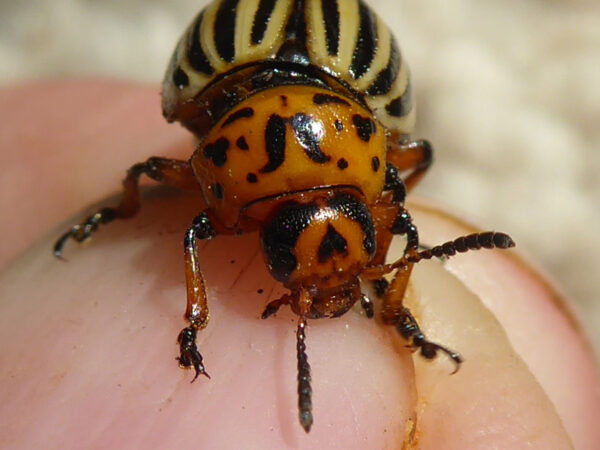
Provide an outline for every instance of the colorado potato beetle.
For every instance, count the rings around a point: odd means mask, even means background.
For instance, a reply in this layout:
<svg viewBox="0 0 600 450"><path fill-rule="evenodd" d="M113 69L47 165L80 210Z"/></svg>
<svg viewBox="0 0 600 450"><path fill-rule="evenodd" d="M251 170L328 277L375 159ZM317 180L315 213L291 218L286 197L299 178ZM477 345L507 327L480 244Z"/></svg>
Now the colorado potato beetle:
<svg viewBox="0 0 600 450"><path fill-rule="evenodd" d="M459 354L427 339L409 310L402 303L413 265L418 261L483 248L508 248L515 245L507 234L490 232L468 235L429 249L420 248L417 228L404 205L406 193L416 185L432 163L432 147L427 141L410 139L415 119L408 68L388 27L362 0L215 0L199 13L178 42L162 85L163 116L170 122L177 121L193 133L200 142L188 161L153 157L130 168L123 183L123 198L117 207L104 208L67 232L55 243L54 254L59 257L67 240L85 241L104 223L133 216L140 209L138 179L143 174L159 182L199 192L205 206L185 234L184 250L187 297L186 318L189 324L178 336L180 366L195 369L195 377L208 376L196 344L197 332L207 325L209 315L204 281L199 263L198 242L222 234L236 234L258 230L268 271L290 291L267 305L263 319L287 304L298 316L297 338L299 421L307 433L313 423L310 372L305 344L306 320L341 316L359 301L369 317L373 317L373 303L360 289L360 280L372 282L382 302L381 322L396 328L412 348L430 360L442 351L459 367L462 360ZM394 234L407 238L402 258L386 264L385 259ZM391 284L382 277L393 273Z"/></svg>

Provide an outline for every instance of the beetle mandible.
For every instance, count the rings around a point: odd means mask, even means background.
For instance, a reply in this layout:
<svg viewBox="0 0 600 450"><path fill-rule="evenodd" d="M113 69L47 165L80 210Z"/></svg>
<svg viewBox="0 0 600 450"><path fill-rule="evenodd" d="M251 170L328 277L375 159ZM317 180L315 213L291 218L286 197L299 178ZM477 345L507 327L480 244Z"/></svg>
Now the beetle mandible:
<svg viewBox="0 0 600 450"><path fill-rule="evenodd" d="M406 194L417 184L432 163L432 147L427 141L410 139L415 117L408 68L388 27L362 0L215 0L199 13L180 39L165 75L162 92L163 113L168 122L178 121L198 138L200 144L188 161L154 157L130 167L124 180L122 200L117 207L105 207L68 231L55 243L54 252L59 258L68 239L81 242L89 238L99 225L133 216L140 208L138 178L143 174L159 182L199 192L205 205L185 234L184 243L188 325L178 335L180 366L195 369L195 378L208 375L196 343L197 332L206 326L209 318L205 284L199 263L198 241L222 234L236 234L259 230L264 259L271 275L290 291L267 305L262 317L268 317L287 304L298 316L297 338L299 421L307 433L313 422L309 364L305 344L306 320L341 316L359 301L369 317L373 317L373 303L361 290L359 280L372 281L382 302L381 322L396 328L412 348L431 360L440 350L454 362L457 371L462 360L459 354L426 338L403 300L413 265L421 260L483 248L508 248L515 245L507 234L490 232L468 235L429 249L420 249L417 229L404 205ZM393 263L384 263L393 235L407 238L403 256ZM391 285L382 277L392 273Z"/></svg>

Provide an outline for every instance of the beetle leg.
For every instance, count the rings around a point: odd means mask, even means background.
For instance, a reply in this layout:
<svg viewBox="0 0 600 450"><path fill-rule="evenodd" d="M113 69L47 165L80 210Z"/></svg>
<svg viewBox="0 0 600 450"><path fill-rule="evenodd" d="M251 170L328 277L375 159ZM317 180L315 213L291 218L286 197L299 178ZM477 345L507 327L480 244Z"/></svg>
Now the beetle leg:
<svg viewBox="0 0 600 450"><path fill-rule="evenodd" d="M374 218L376 230L377 248L376 254L372 260L372 265L383 265L391 243L393 235L406 235L407 239L407 243L404 252L404 256L415 253L419 248L419 240L417 228L412 222L412 218L408 212L403 206L406 195L406 188L398 170L393 164L387 162L384 190L392 192L391 204L379 204L372 208L372 214ZM383 297L388 287L388 281L384 278L378 278L373 281L375 292L378 297Z"/></svg>
<svg viewBox="0 0 600 450"><path fill-rule="evenodd" d="M405 140L396 134L393 134L388 141L388 150L386 158L388 162L394 165L400 172L410 171L404 179L407 191L409 191L419 182L433 162L433 148L429 142L425 140L409 141Z"/></svg>
<svg viewBox="0 0 600 450"><path fill-rule="evenodd" d="M268 303L263 312L261 316L262 319L266 319L277 312L281 306L285 305L289 305L293 297L288 294L284 294L279 298Z"/></svg>
<svg viewBox="0 0 600 450"><path fill-rule="evenodd" d="M209 318L209 313L206 296L205 283L199 266L198 249L198 240L205 239L210 239L216 235L207 213L203 212L195 218L192 225L186 233L184 244L185 268L187 295L187 306L185 316L191 325L182 330L177 338L180 348L180 355L177 359L183 368L195 367L195 375L192 382L201 374L210 378L206 372L203 363L203 359L197 348L196 337L198 329L206 328Z"/></svg>
<svg viewBox="0 0 600 450"><path fill-rule="evenodd" d="M374 314L374 306L372 301L370 298L363 294L361 294L361 306L365 312L365 313L368 319L373 318ZM386 281L387 284L387 281L384 279L380 279Z"/></svg>
<svg viewBox="0 0 600 450"><path fill-rule="evenodd" d="M117 218L121 219L128 218L136 214L140 208L139 191L139 179L142 174L146 174L151 179L183 189L198 190L199 186L189 163L184 161L154 157L143 163L136 164L129 169L123 183L123 196L118 206L103 208L87 218L80 224L74 226L57 240L54 246L54 255L60 258L65 244L70 238L80 243L86 240L98 229L99 225L108 223Z"/></svg>

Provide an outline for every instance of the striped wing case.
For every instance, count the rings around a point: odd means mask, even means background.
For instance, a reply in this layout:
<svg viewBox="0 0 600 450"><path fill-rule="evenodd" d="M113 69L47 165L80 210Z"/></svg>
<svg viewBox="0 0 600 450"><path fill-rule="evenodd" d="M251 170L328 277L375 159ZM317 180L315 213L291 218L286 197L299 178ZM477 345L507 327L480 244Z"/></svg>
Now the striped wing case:
<svg viewBox="0 0 600 450"><path fill-rule="evenodd" d="M388 27L362 0L216 0L201 11L184 33L177 46L163 82L163 110L167 119L181 121L198 135L202 133L187 124L183 117L190 104L202 105L202 95L206 89L240 67L272 63L275 70L278 63L309 67L335 78L365 101L377 119L388 129L408 135L414 126L414 109L412 104L408 68L402 60L398 46Z"/></svg>

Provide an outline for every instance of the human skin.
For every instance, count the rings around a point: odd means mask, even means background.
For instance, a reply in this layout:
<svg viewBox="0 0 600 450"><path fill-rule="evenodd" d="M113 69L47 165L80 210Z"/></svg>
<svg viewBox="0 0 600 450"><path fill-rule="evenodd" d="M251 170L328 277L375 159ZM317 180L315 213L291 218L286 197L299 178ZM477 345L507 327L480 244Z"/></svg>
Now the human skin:
<svg viewBox="0 0 600 450"><path fill-rule="evenodd" d="M192 151L192 141L182 129L162 123L155 89L108 82L43 83L0 91L1 155L4 173L0 180L4 269L0 276L0 399L0 447L5 448L334 448L534 448L591 448L600 441L598 375L588 346L564 299L513 251L480 251L454 257L443 265L434 261L417 264L405 300L430 338L461 352L465 361L457 375L449 375L454 366L442 355L432 362L411 354L395 331L365 317L358 307L338 319L310 321L307 332L308 358L312 368L315 425L307 436L297 421L295 340L296 318L285 308L269 320L259 320L266 303L286 291L266 273L256 234L219 238L201 245L201 262L207 282L211 321L197 338L211 380L201 378L191 385L192 372L177 368L175 338L184 323L183 233L199 210L196 196L157 189L146 192L141 212L132 219L103 226L89 245L66 244L66 262L51 257L52 241L70 224L82 219L84 212L56 227L81 207L115 192L127 166L153 155L185 159ZM425 244L437 244L474 230L470 226L422 202L408 204ZM389 251L392 258L399 255L399 242ZM114 197L99 204L114 204Z"/></svg>

